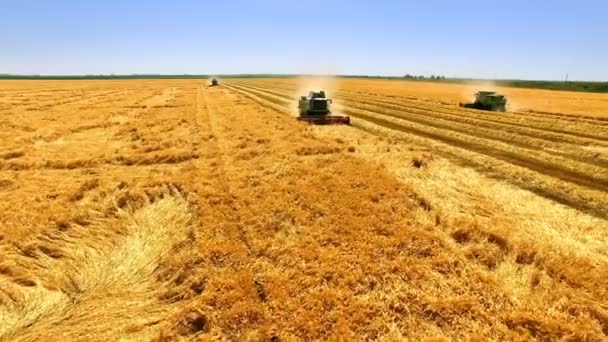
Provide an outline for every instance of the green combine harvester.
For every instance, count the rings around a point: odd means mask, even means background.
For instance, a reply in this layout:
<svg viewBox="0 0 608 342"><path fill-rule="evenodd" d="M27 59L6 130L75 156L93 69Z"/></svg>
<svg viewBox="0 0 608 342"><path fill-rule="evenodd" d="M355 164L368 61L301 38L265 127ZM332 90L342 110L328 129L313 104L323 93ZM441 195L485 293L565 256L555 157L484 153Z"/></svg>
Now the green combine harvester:
<svg viewBox="0 0 608 342"><path fill-rule="evenodd" d="M314 124L343 124L350 125L350 116L339 116L331 115L330 105L333 101L326 97L325 91L321 90L319 91L310 91L308 96L301 96L298 103L298 107L299 113L298 120L308 122Z"/></svg>
<svg viewBox="0 0 608 342"><path fill-rule="evenodd" d="M493 91L480 91L475 94L475 103L460 104L460 107L476 109L491 111L504 112L506 111L507 100L504 95L498 93Z"/></svg>

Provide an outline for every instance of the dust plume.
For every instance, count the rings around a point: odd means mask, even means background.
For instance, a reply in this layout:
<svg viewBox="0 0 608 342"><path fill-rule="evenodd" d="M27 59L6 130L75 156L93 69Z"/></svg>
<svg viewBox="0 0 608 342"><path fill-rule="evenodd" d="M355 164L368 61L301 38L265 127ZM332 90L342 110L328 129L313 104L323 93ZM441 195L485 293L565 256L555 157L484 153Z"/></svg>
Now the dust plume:
<svg viewBox="0 0 608 342"><path fill-rule="evenodd" d="M303 76L296 79L296 89L293 95L293 100L289 107L292 108L291 114L294 116L298 116L298 99L302 96L306 96L309 91L315 91L324 90L327 97L331 99L335 91L339 90L339 80L334 76Z"/></svg>
<svg viewBox="0 0 608 342"><path fill-rule="evenodd" d="M465 82L465 87L462 87L461 102L465 103L474 102L475 98L474 94L479 91L493 91L500 92L497 86L493 80L472 80Z"/></svg>
<svg viewBox="0 0 608 342"><path fill-rule="evenodd" d="M207 79L206 84L207 86L211 86L214 79L220 81L219 77L212 75L210 75Z"/></svg>
<svg viewBox="0 0 608 342"><path fill-rule="evenodd" d="M493 91L505 95L507 98L507 111L516 111L523 110L524 107L522 107L521 98L517 98L517 103L514 102L515 98L514 96L510 96L511 92L509 88L498 86L495 81L491 80L475 80L466 82L461 95L461 102L465 103L474 102L475 100L474 94L479 91Z"/></svg>

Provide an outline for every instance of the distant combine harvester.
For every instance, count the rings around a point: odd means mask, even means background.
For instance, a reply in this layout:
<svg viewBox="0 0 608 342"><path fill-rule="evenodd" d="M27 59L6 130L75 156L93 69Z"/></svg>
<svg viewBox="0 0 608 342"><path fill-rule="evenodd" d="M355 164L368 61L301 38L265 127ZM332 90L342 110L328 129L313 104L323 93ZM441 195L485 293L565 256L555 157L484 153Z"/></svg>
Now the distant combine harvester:
<svg viewBox="0 0 608 342"><path fill-rule="evenodd" d="M476 109L491 111L504 112L506 111L507 100L504 95L491 91L478 91L475 95L475 102L466 104L460 103L460 107Z"/></svg>

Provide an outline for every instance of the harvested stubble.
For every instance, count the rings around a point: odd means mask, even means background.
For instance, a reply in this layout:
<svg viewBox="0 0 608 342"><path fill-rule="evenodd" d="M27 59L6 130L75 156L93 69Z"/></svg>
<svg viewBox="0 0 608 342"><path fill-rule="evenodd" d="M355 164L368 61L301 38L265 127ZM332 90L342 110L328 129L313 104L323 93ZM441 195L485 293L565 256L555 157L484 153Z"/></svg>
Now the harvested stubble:
<svg viewBox="0 0 608 342"><path fill-rule="evenodd" d="M294 340L329 339L370 339L389 340L435 338L516 340L573 338L603 340L608 330L606 294L608 263L606 222L451 163L429 147L421 148L388 131L388 139L376 137L383 128L367 124L368 131L344 127L309 127L284 114L286 100L274 95L256 94L235 83L207 89L199 81L160 81L10 83L5 88L25 88L62 97L85 89L87 96L119 90L108 108L70 111L70 106L83 106L84 100L27 115L25 109L2 110L0 118L11 129L0 150L14 156L3 161L22 167L0 170L1 247L3 258L0 264L0 335L9 341L49 338L92 340L165 340L209 338ZM10 101L20 92L0 94ZM90 132L95 139L87 141L81 133ZM52 121L61 113L66 119Z"/></svg>

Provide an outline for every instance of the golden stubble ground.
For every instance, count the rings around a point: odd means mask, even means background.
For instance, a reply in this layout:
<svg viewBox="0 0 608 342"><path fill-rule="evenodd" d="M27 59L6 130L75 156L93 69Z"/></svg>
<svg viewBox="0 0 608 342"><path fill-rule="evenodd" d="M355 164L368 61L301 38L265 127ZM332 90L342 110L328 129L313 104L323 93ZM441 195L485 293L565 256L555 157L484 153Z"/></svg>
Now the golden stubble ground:
<svg viewBox="0 0 608 342"><path fill-rule="evenodd" d="M608 250L606 221L522 189L509 179L501 182L446 158L433 147L354 127L311 127L297 122L279 108L228 86L208 88L205 81L164 80L160 81L123 81L1 82L0 103L0 340L164 340L225 338L234 340L363 339L394 340L432 338L516 340L565 338L603 340L608 333Z"/></svg>

